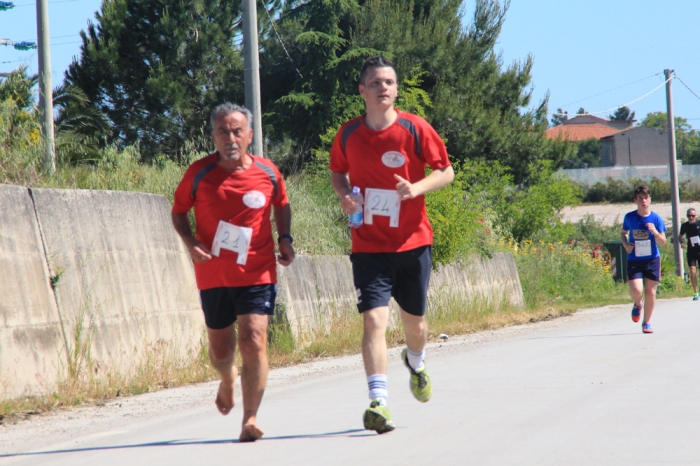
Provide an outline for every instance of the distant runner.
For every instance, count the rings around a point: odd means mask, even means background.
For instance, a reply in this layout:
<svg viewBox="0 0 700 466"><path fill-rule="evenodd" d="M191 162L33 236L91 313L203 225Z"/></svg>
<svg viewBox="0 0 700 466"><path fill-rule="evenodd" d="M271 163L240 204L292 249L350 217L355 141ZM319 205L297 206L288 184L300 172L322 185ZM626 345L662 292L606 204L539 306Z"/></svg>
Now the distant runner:
<svg viewBox="0 0 700 466"><path fill-rule="evenodd" d="M428 330L425 318L427 292L431 268L431 248L433 233L427 217L424 194L439 189L452 182L454 174L442 139L423 118L393 108L398 89L397 76L391 61L377 55L365 61L360 74L359 91L366 103L366 114L344 124L340 129L332 146L330 159L331 181L345 212L350 215L356 211L351 187L359 187L364 199L364 224L353 230L351 262L359 309L364 321L362 348L371 404L363 416L364 428L381 433L389 432L395 428L388 409L386 332L389 319L389 300L393 296L401 308L400 314L404 325L407 346L402 353L402 359L410 373L410 388L415 398L426 403L431 397L432 387L424 362ZM426 164L434 171L425 177Z"/></svg>
<svg viewBox="0 0 700 466"><path fill-rule="evenodd" d="M234 322L238 321L238 344L242 359L241 381L243 402L243 424L239 439L243 442L254 441L264 436L256 417L266 384L268 371L267 344L268 317L274 313L276 293L276 260L270 218L272 208L278 233L279 263L284 266L290 265L295 256L290 234L291 212L284 181L277 167L268 159L248 154L247 149L253 137L252 116L249 109L225 102L211 112L212 138L217 151L191 164L175 192L172 214L173 225L187 247L194 264L209 341L209 352L211 363L221 376L216 402L217 409L226 416L234 406L234 386L238 371L234 361L237 337ZM192 235L187 214L193 207L198 237Z"/></svg>
<svg viewBox="0 0 700 466"><path fill-rule="evenodd" d="M696 215L696 210L690 207L687 212L688 221L681 225L679 239L681 247L685 248L687 243L683 240L685 235L688 241L687 250L687 261L689 266L691 282L694 292L693 300L697 302L700 298L698 291L698 286L697 267L700 260L700 223L697 222Z"/></svg>
<svg viewBox="0 0 700 466"><path fill-rule="evenodd" d="M628 281L633 304L631 315L633 322L639 322L642 306L644 310L644 318L642 322L642 332L647 333L654 333L650 323L656 300L656 289L661 277L661 258L658 245L666 245L665 224L659 215L650 210L651 196L649 189L642 184L634 190L634 202L638 205L638 210L627 213L624 218L621 234L622 243L628 253L627 264Z"/></svg>

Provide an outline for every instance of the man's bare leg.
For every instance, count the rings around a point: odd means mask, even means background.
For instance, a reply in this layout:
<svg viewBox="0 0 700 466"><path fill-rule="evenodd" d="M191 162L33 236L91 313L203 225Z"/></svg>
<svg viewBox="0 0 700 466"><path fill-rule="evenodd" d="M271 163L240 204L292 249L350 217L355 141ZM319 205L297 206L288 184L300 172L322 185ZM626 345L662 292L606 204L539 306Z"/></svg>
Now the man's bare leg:
<svg viewBox="0 0 700 466"><path fill-rule="evenodd" d="M656 290L659 282L644 278L645 290L644 315L643 322L650 322L655 305L656 297Z"/></svg>
<svg viewBox="0 0 700 466"><path fill-rule="evenodd" d="M367 377L368 376L387 373L387 354L386 333L389 317L389 310L388 306L384 306L368 310L362 313L364 329L362 343L362 348L363 360Z"/></svg>
<svg viewBox="0 0 700 466"><path fill-rule="evenodd" d="M400 314L403 322L407 345L410 350L416 352L422 352L427 342L428 332L428 325L425 316L417 316L407 313L402 309Z"/></svg>
<svg viewBox="0 0 700 466"><path fill-rule="evenodd" d="M212 365L220 374L221 379L215 403L222 415L226 415L231 411L234 406L234 388L235 382L238 372L234 362L236 342L236 336L234 324L224 329L213 329L207 328L209 343L209 354Z"/></svg>
<svg viewBox="0 0 700 466"><path fill-rule="evenodd" d="M694 295L698 295L698 282L697 271L697 267L693 266L690 266L690 271L691 283L694 290Z"/></svg>
<svg viewBox="0 0 700 466"><path fill-rule="evenodd" d="M239 333L239 347L242 358L242 366L241 381L244 411L240 441L245 442L254 441L262 437L264 433L258 426L256 417L265 389L268 373L267 340L268 315L248 314L238 317Z"/></svg>
<svg viewBox="0 0 700 466"><path fill-rule="evenodd" d="M643 279L634 279L628 281L631 297L635 306L641 307L643 300Z"/></svg>

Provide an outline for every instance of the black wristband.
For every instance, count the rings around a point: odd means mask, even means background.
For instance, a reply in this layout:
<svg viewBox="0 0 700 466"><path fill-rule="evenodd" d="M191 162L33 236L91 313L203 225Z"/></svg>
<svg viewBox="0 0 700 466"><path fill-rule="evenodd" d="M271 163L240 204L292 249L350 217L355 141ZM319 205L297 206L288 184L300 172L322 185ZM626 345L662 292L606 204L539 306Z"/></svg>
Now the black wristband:
<svg viewBox="0 0 700 466"><path fill-rule="evenodd" d="M293 237L289 234L282 234L284 235L280 235L278 239L278 244L284 239L289 239L291 244L292 242L293 244Z"/></svg>

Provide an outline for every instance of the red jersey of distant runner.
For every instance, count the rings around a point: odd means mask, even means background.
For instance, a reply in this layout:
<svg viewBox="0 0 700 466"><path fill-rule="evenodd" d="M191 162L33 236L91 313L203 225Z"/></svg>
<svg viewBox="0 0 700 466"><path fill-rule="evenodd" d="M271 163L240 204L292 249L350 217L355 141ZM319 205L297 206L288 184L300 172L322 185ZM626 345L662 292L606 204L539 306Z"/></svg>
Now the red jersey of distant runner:
<svg viewBox="0 0 700 466"><path fill-rule="evenodd" d="M185 214L194 207L197 239L211 250L220 220L241 227L252 228L252 236L245 265L237 264L238 253L222 248L219 255L206 262L194 264L198 288L202 290L218 287L237 287L276 283L276 260L270 218L271 206L278 208L288 204L284 181L277 167L270 161L261 157L251 156L252 164L246 171L228 172L217 164L218 153L214 153L193 163L187 170L175 193L172 213Z"/></svg>
<svg viewBox="0 0 700 466"><path fill-rule="evenodd" d="M429 123L419 116L397 110L397 120L385 130L371 130L364 122L364 116L351 120L342 126L335 138L330 154L330 168L333 172L348 173L351 186L358 186L366 196L367 188L375 188L395 191L397 182L393 175L397 174L413 184L425 178L426 165L435 170L450 166L445 144ZM401 201L398 213L398 227L390 226L392 219L388 216L374 216L371 225L366 222L360 227L352 229L352 252L401 252L432 244L433 234L427 215L424 196L419 196L413 199ZM366 197L367 208L374 202Z"/></svg>

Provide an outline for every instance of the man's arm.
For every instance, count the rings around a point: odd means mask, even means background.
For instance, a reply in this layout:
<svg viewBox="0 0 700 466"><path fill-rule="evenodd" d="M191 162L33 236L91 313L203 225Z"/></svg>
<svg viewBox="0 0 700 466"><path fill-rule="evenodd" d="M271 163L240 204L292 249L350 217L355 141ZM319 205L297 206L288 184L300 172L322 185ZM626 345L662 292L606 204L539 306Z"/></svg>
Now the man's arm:
<svg viewBox="0 0 700 466"><path fill-rule="evenodd" d="M351 215L355 210L355 205L350 196L352 190L350 186L349 178L347 173L331 172L331 183L333 188L340 198L341 207L346 214Z"/></svg>
<svg viewBox="0 0 700 466"><path fill-rule="evenodd" d="M276 228L279 236L290 235L291 227L291 217L292 217L290 204L289 203L281 207L273 207L273 212ZM295 253L290 238L283 238L278 244L279 253L278 258L278 262L283 266L287 266L291 264L295 257Z"/></svg>
<svg viewBox="0 0 700 466"><path fill-rule="evenodd" d="M623 230L621 232L621 238L622 244L625 249L627 253L631 253L634 248L634 244L628 241L628 237L629 231Z"/></svg>
<svg viewBox="0 0 700 466"><path fill-rule="evenodd" d="M396 188L401 200L411 199L430 192L438 190L451 183L454 179L454 171L452 165L441 169L434 170L425 178L415 183L412 183L405 179L395 174L394 177L397 182Z"/></svg>
<svg viewBox="0 0 700 466"><path fill-rule="evenodd" d="M206 247L193 236L189 222L188 214L179 214L171 213L171 217L174 228L185 244L193 261L198 263L202 263L206 262L212 258L211 253Z"/></svg>
<svg viewBox="0 0 700 466"><path fill-rule="evenodd" d="M667 240L664 232L659 232L654 224L650 222L646 225L649 230L653 235L658 246L663 246L666 244Z"/></svg>

